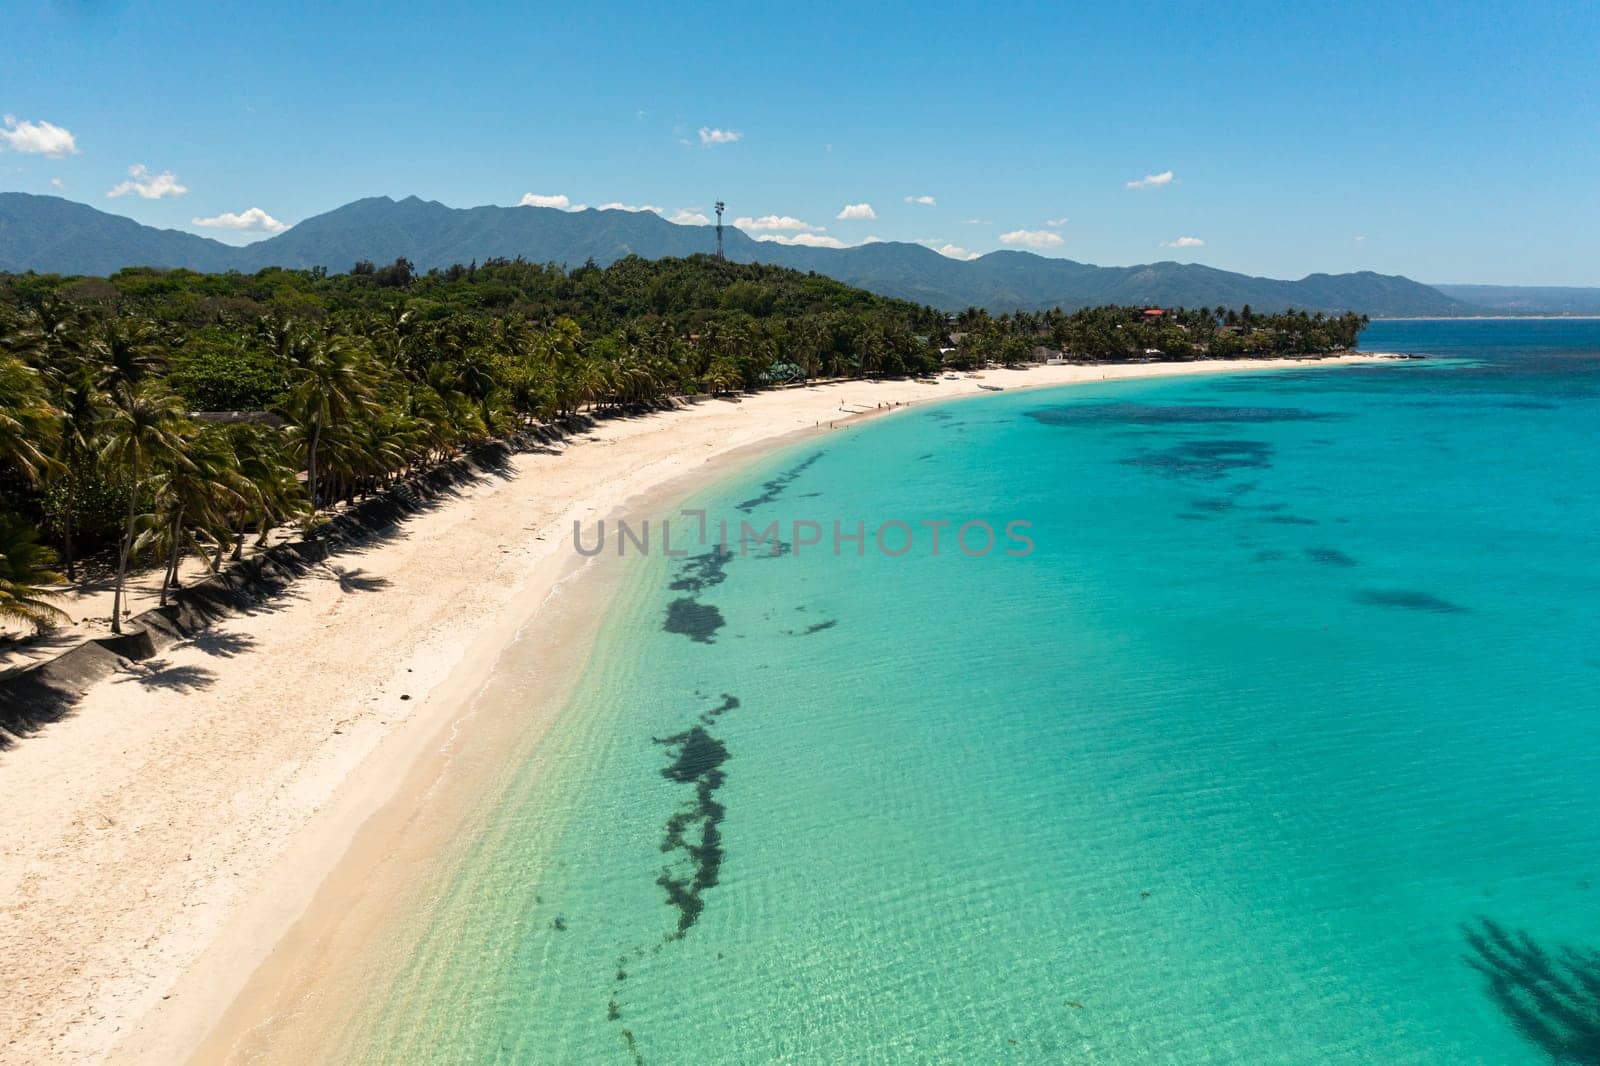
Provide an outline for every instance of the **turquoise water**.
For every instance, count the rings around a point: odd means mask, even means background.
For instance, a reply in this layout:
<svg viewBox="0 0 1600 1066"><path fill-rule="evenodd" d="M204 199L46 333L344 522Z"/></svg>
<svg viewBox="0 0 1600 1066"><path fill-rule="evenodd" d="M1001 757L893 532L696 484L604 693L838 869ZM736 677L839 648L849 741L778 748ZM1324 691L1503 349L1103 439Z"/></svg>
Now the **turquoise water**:
<svg viewBox="0 0 1600 1066"><path fill-rule="evenodd" d="M1375 323L1363 345L1450 357L1421 363L1091 385L917 408L789 449L696 500L713 515L764 523L907 521L918 537L903 557L804 546L784 554L641 561L613 613L574 706L516 781L373 996L359 1048L371 1062L1523 1063L1600 1061L1600 956L1600 922L1600 544L1600 323ZM922 521L1030 522L1031 555L968 557L946 540L934 556Z"/></svg>

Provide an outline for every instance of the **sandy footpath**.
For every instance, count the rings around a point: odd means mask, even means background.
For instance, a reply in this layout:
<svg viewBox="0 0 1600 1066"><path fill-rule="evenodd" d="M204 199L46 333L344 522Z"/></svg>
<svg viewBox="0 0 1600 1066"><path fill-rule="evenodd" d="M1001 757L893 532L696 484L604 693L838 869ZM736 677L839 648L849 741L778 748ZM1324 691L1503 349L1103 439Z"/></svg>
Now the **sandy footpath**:
<svg viewBox="0 0 1600 1066"><path fill-rule="evenodd" d="M977 393L980 381L846 383L771 392L604 423L559 451L516 455L504 476L487 477L373 545L341 554L266 609L226 621L200 637L100 683L72 714L0 756L0 1063L172 1062L195 1053L255 972L298 920L377 811L405 804L417 764L440 752L498 653L532 617L556 600L574 565L572 522L606 517L640 494L744 458L755 448L865 412ZM988 371L981 383L1015 389L1090 380L1302 365L1252 361ZM549 655L582 660L586 645L553 643Z"/></svg>

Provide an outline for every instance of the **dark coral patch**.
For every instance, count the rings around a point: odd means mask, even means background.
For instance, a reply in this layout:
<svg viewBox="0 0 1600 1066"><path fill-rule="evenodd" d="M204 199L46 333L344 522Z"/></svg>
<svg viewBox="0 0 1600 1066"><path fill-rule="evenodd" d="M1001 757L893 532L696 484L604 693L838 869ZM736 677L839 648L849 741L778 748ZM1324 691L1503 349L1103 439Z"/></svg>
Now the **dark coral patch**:
<svg viewBox="0 0 1600 1066"><path fill-rule="evenodd" d="M1324 565L1349 568L1359 565L1357 560L1345 553L1336 549L1323 547L1305 549L1304 553L1310 560Z"/></svg>

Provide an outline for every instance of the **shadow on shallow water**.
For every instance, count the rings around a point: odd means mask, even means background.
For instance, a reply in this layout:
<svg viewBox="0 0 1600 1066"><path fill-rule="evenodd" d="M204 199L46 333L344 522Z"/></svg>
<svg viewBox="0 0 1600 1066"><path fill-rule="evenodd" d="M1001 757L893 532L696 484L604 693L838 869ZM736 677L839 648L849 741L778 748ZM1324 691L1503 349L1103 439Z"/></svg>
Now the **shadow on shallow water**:
<svg viewBox="0 0 1600 1066"><path fill-rule="evenodd" d="M1552 950L1539 945L1526 931L1511 931L1486 918L1461 930L1470 950L1464 961L1484 978L1486 993L1522 1037L1540 1049L1553 1063L1600 1064L1600 951L1565 946Z"/></svg>
<svg viewBox="0 0 1600 1066"><path fill-rule="evenodd" d="M1357 602L1369 605L1401 608L1438 613L1458 614L1468 612L1467 608L1420 590L1401 590L1359 589L1353 595Z"/></svg>

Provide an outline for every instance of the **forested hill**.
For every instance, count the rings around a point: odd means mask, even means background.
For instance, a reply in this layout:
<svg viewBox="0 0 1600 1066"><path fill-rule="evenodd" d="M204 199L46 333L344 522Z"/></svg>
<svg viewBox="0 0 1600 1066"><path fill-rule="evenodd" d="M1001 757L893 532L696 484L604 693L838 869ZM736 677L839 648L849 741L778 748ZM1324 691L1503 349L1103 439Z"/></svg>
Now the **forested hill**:
<svg viewBox="0 0 1600 1066"><path fill-rule="evenodd" d="M0 192L0 270L106 275L128 266L182 267L204 272L237 271L252 273L269 266L346 272L358 261L389 263L403 257L421 271L501 257L576 266L591 260L602 267L632 254L651 259L708 253L716 247L713 227L672 224L652 212L488 206L460 209L417 198L366 198L303 221L279 235L238 248L183 232L155 229L60 198ZM956 312L972 305L994 312L1141 303L1163 306L1252 306L1265 312L1294 308L1384 316L1471 314L1476 308L1407 278L1365 272L1284 280L1254 277L1196 264L1164 262L1126 267L1105 267L1014 251L994 252L969 261L955 260L916 244L882 242L841 249L791 246L759 241L730 225L725 232L726 255L735 262L761 262L819 273L877 293Z"/></svg>

